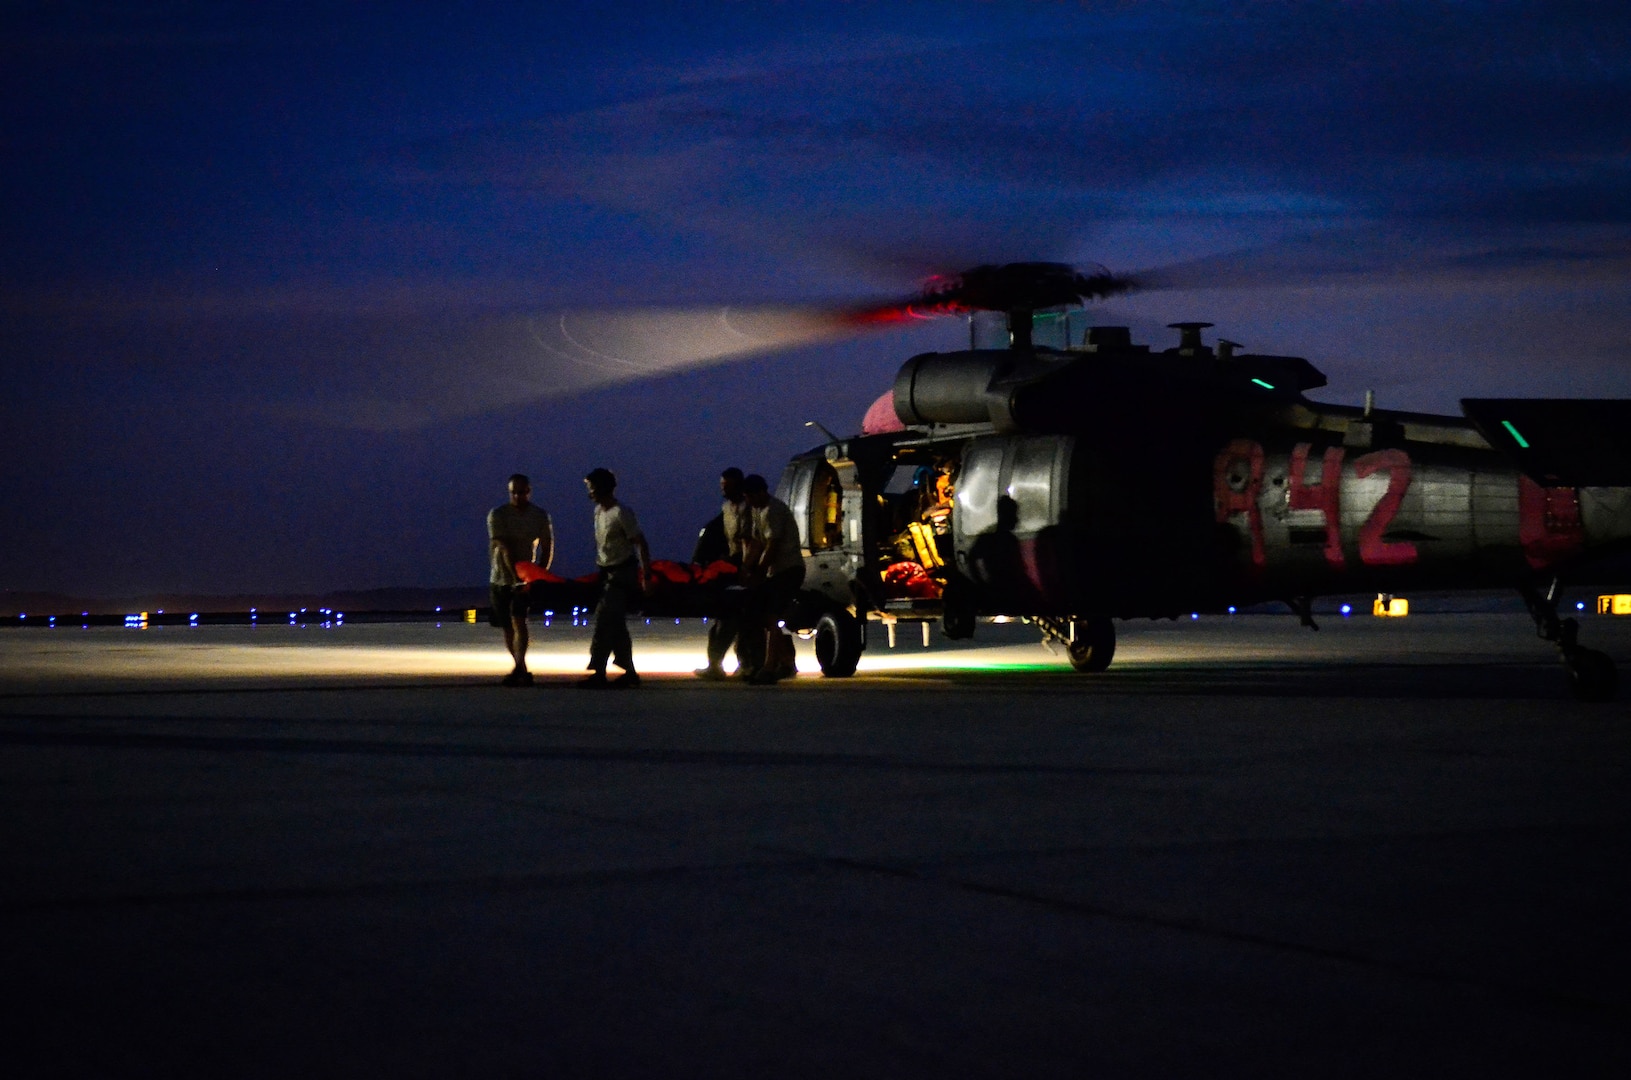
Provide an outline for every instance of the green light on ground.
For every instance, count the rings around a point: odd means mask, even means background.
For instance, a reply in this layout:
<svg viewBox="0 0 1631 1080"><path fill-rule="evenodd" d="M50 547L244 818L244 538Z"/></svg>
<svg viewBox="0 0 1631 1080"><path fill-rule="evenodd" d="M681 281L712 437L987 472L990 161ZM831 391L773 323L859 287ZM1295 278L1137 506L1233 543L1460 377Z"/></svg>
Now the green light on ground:
<svg viewBox="0 0 1631 1080"><path fill-rule="evenodd" d="M1250 380L1255 384L1266 389L1271 390L1275 389L1274 385L1260 378L1255 377Z"/></svg>
<svg viewBox="0 0 1631 1080"><path fill-rule="evenodd" d="M1521 448L1527 449L1530 448L1530 443L1521 435L1513 424L1507 420L1502 420L1501 424L1511 435Z"/></svg>

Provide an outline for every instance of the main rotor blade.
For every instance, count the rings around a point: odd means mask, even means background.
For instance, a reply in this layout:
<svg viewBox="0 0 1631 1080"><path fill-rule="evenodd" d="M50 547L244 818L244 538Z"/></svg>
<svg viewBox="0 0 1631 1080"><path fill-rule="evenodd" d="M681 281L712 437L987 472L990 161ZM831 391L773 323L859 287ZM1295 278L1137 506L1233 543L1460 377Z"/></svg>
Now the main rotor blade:
<svg viewBox="0 0 1631 1080"><path fill-rule="evenodd" d="M1252 288L1354 287L1402 283L1420 283L1620 280L1631 267L1631 243L1621 230L1582 226L1548 229L1545 233L1512 229L1498 235L1484 233L1469 239L1441 229L1339 229L1303 235L1267 245L1243 248L1141 270L1127 276L1136 292Z"/></svg>
<svg viewBox="0 0 1631 1080"><path fill-rule="evenodd" d="M527 319L524 324L542 359L580 385L607 383L657 376L840 338L898 321L891 305L768 305L640 308L565 312Z"/></svg>

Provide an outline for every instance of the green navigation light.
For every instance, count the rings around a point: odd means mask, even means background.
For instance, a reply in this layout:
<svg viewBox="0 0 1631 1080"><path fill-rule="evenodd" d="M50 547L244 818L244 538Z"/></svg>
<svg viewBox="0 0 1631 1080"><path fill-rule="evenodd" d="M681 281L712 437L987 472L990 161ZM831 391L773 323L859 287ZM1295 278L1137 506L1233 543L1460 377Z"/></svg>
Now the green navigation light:
<svg viewBox="0 0 1631 1080"><path fill-rule="evenodd" d="M1530 443L1521 435L1513 424L1507 420L1502 420L1501 424L1511 435L1520 447L1524 449L1530 448Z"/></svg>
<svg viewBox="0 0 1631 1080"><path fill-rule="evenodd" d="M1252 377L1251 382L1266 389L1271 390L1275 389L1274 385L1260 378Z"/></svg>

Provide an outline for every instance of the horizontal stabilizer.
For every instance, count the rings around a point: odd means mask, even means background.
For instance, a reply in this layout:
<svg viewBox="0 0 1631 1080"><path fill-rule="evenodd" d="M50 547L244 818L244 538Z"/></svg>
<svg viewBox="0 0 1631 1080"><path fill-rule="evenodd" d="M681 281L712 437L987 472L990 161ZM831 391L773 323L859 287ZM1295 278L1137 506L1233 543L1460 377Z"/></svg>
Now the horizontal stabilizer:
<svg viewBox="0 0 1631 1080"><path fill-rule="evenodd" d="M1631 399L1462 399L1462 409L1493 447L1507 454L1523 473L1544 486L1588 487L1631 486Z"/></svg>

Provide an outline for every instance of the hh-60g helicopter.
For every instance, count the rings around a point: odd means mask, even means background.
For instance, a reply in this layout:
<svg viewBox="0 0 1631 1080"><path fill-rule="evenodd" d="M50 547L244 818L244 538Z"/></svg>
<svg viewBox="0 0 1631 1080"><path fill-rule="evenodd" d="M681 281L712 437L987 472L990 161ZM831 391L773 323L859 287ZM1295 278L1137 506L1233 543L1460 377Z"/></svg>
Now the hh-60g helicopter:
<svg viewBox="0 0 1631 1080"><path fill-rule="evenodd" d="M1328 405L1304 397L1326 378L1305 359L1243 352L1233 342L1204 343L1205 323L1178 323L1178 344L1160 351L1132 342L1127 328L1096 325L1073 341L1068 309L1128 289L1132 282L1049 262L982 266L938 283L911 303L853 313L857 322L953 312L971 316L971 349L911 357L853 438L835 438L791 460L776 489L800 522L808 577L788 627L814 631L817 660L827 676L852 675L865 645L864 620L940 620L952 639L972 636L979 616L1021 617L1064 646L1077 671L1102 672L1115 654L1114 619L1157 618L1283 599L1312 628L1311 598L1322 595L1431 589L1514 587L1522 593L1542 637L1557 644L1577 697L1611 699L1618 677L1610 657L1578 644L1576 622L1558 617L1558 573L1574 562L1631 542L1631 458L1618 436L1631 420L1631 400L1466 399L1460 417ZM903 468L917 477L909 492L891 482Z"/></svg>

